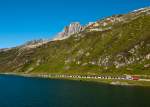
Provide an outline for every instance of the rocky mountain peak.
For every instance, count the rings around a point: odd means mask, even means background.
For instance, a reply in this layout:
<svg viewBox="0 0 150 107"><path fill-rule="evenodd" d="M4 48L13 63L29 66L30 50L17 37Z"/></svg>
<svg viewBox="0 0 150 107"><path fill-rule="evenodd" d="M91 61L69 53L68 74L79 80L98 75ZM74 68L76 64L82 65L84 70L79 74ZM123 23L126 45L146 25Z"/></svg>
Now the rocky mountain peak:
<svg viewBox="0 0 150 107"><path fill-rule="evenodd" d="M79 22L74 22L72 23L68 26L65 27L62 32L58 33L59 34L55 37L57 38L52 39L55 40L62 40L67 38L74 34L78 33L83 30L83 28L80 24Z"/></svg>
<svg viewBox="0 0 150 107"><path fill-rule="evenodd" d="M82 27L79 22L73 22L75 23L71 23L69 26L68 31L68 35L70 35L80 32L82 29Z"/></svg>

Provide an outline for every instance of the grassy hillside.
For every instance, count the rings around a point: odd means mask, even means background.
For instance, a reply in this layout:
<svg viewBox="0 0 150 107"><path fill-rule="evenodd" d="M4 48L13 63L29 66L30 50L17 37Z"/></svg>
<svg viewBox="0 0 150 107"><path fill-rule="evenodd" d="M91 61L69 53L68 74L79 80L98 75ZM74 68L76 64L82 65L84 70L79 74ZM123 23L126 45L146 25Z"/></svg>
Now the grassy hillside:
<svg viewBox="0 0 150 107"><path fill-rule="evenodd" d="M121 16L127 20L107 25L112 28L101 31L89 31L88 28L81 32L77 34L73 35L69 38L64 40L58 41L52 41L39 47L32 49L23 49L19 47L14 48L10 50L4 52L0 52L0 72L10 72L41 73L60 73L67 74L65 73L78 74L99 74L103 73L112 74L122 74L126 73L131 74L150 74L150 19L150 15L146 13L143 13L135 17L132 14ZM101 29L100 25L97 29Z"/></svg>

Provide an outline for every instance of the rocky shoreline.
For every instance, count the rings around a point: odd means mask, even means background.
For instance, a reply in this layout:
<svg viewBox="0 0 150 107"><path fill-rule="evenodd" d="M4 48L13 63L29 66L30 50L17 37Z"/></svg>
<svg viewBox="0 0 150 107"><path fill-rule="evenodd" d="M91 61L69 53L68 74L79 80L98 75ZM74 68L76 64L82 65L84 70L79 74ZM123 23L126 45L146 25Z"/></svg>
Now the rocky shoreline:
<svg viewBox="0 0 150 107"><path fill-rule="evenodd" d="M29 74L13 73L0 73L2 75L11 75L24 77L39 78L54 79L69 80L85 81L90 82L94 82L107 84L117 86L146 86L150 87L150 81L149 81L146 79L142 81L138 80L140 81L129 80L121 79L110 79L98 78L94 77L94 78L85 77L81 78L73 76L71 77L67 77L63 76L65 77L58 76L54 76L56 77L49 76L45 74Z"/></svg>

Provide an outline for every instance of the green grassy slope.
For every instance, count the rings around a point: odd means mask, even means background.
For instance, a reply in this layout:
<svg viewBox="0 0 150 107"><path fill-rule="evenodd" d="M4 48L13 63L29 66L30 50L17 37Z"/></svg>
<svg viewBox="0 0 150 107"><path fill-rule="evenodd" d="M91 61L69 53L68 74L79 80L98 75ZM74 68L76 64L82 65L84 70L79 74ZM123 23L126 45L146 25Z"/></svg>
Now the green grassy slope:
<svg viewBox="0 0 150 107"><path fill-rule="evenodd" d="M103 31L90 31L86 30L78 34L73 35L69 38L64 40L58 41L53 41L34 49L27 49L15 48L6 52L0 52L0 72L7 72L11 71L11 72L42 73L61 73L66 74L64 73L75 74L99 74L103 73L112 74L122 74L126 73L131 74L150 74L150 61L149 57L150 51L150 15L145 14L141 14L141 15L133 20L129 20L128 22L120 22L111 25L111 29Z"/></svg>

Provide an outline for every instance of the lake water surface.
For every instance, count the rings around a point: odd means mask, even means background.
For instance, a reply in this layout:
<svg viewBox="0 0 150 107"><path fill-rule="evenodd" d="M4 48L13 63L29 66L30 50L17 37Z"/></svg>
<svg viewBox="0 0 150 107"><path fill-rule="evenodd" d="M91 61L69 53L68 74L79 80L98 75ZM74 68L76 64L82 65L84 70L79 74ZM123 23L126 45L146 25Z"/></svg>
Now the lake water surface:
<svg viewBox="0 0 150 107"><path fill-rule="evenodd" d="M150 88L138 87L130 87L116 86L112 86L96 83L80 82L76 81L58 80L54 80L35 78L28 78L13 76L8 76L0 75L0 107L150 107Z"/></svg>

